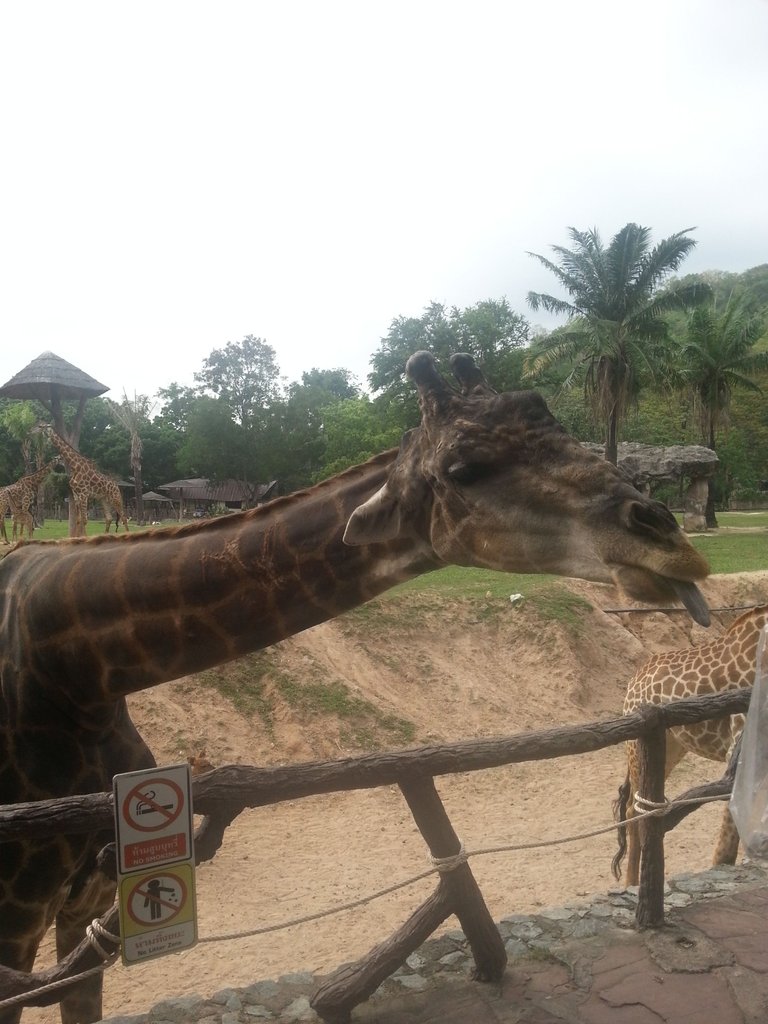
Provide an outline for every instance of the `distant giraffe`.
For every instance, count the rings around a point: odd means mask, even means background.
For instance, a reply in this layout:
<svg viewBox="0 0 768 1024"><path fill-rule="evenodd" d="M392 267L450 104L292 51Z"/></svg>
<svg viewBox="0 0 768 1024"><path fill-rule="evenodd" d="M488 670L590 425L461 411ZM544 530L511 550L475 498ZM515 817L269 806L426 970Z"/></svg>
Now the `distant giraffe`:
<svg viewBox="0 0 768 1024"><path fill-rule="evenodd" d="M665 506L640 494L612 464L592 454L564 431L535 392L494 393L484 383L467 355L451 360L461 390L448 386L428 352L412 356L405 369L420 393L421 423L405 434L399 447L313 486L248 511L162 530L17 545L0 562L0 805L108 790L114 775L151 766L155 760L130 719L125 696L257 651L360 605L404 581L453 563L513 572L542 572L612 582L637 599L667 603L675 595L701 624L708 624L708 608L694 581L705 578L709 568ZM63 957L83 938L87 925L113 902L115 885L98 868L97 853L114 837L107 832L27 837L3 843L0 849L0 965L30 972L41 938L55 920L59 956ZM63 1024L84 1024L101 1019L101 974L82 978L63 995L61 1009ZM20 1009L0 1011L1 1024L17 1021Z"/></svg>
<svg viewBox="0 0 768 1024"><path fill-rule="evenodd" d="M116 483L99 471L94 462L79 452L59 435L50 424L43 423L34 428L38 432L44 434L59 453L68 473L70 486L75 507L75 532L77 536L85 536L86 530L88 501L91 496L100 501L104 510L105 524L105 532L109 532L114 513L115 529L117 533L121 521L128 532L128 525L124 510L122 496Z"/></svg>
<svg viewBox="0 0 768 1024"><path fill-rule="evenodd" d="M53 470L60 460L56 458L36 471L21 478L15 483L3 488L1 502L5 502L12 512L13 520L13 528L12 535L14 542L17 538L17 530L19 539L23 539L24 529L26 524L29 540L33 537L34 523L31 508L36 499L39 486ZM4 521L6 508L3 506L0 510L2 517L2 534L7 542L7 536Z"/></svg>
<svg viewBox="0 0 768 1024"><path fill-rule="evenodd" d="M627 715L644 703L660 704L688 697L699 696L752 686L755 679L757 648L761 630L768 622L768 605L760 605L739 616L724 634L715 640L699 646L655 655L640 668L628 685L623 712ZM680 761L690 752L711 760L727 762L744 724L744 714L668 729L666 744L665 780ZM637 885L639 880L640 842L637 824L619 830L619 850L612 863L614 877L620 878L622 857L628 851L625 879L626 885ZM635 813L633 806L638 784L637 742L630 741L626 744L628 765L627 779L619 791L617 806L619 820L630 819ZM714 864L734 864L737 856L739 837L726 803L713 859Z"/></svg>
<svg viewBox="0 0 768 1024"><path fill-rule="evenodd" d="M8 537L5 522L6 514L12 511L11 504L7 493L11 484L0 489L0 534L5 543L10 543Z"/></svg>

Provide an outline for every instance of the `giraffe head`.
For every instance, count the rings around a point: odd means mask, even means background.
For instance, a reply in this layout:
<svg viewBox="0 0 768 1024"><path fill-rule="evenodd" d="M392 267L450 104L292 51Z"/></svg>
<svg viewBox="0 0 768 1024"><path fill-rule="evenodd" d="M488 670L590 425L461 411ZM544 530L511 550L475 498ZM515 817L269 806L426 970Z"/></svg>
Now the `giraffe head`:
<svg viewBox="0 0 768 1024"><path fill-rule="evenodd" d="M343 538L347 544L368 544L409 537L445 563L486 567L509 572L551 573L616 584L632 598L654 603L680 598L696 621L708 625L708 607L694 582L708 575L708 565L686 537L665 505L642 496L613 465L594 455L566 433L536 392L494 393L468 356L453 356L452 365L462 391L453 390L441 377L430 354L421 351L409 359L406 371L419 390L422 419L420 426L406 434L386 483L351 515Z"/></svg>

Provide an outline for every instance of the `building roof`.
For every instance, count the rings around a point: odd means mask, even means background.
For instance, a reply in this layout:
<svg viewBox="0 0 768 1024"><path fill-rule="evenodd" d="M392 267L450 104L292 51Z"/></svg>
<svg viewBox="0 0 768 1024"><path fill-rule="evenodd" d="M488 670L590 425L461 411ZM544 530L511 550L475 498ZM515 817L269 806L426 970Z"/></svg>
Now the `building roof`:
<svg viewBox="0 0 768 1024"><path fill-rule="evenodd" d="M246 481L233 480L211 481L206 478L189 478L174 481L164 485L159 485L157 490L172 492L176 498L183 498L188 500L213 501L223 503L262 501L271 496L278 483L274 480L267 484L251 484Z"/></svg>
<svg viewBox="0 0 768 1024"><path fill-rule="evenodd" d="M23 399L35 398L50 402L54 395L64 399L71 398L79 398L84 394L89 397L94 397L102 394L109 390L108 386L102 384L81 370L52 352L46 350L0 388L0 397Z"/></svg>

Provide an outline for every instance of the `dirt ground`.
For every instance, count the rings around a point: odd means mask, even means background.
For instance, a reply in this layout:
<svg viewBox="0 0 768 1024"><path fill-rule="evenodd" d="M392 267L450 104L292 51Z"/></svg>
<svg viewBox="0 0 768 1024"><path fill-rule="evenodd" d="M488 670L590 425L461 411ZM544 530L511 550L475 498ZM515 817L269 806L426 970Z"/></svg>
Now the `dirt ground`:
<svg viewBox="0 0 768 1024"><path fill-rule="evenodd" d="M715 613L711 630L703 630L682 614L610 614L622 602L612 588L565 580L557 585L591 603L570 622L547 618L532 600L514 606L507 598L480 596L475 600L449 604L413 593L379 600L366 616L337 619L280 644L270 652L262 696L269 698L269 715L240 713L218 690L191 678L170 683L131 699L133 717L161 763L176 763L204 749L211 762L267 765L346 756L367 749L495 736L620 715L624 689L634 670L652 653L706 642L733 622L735 612ZM243 813L227 831L223 848L197 875L200 944L191 950L126 969L119 964L105 973L105 1016L143 1011L163 998L192 992L202 995L299 970L324 971L361 955L392 932L430 892L435 881L426 879L357 909L262 936L212 941L217 936L290 920L358 898L425 870L425 845L398 790L394 787L302 799ZM442 778L436 781L453 823L468 850L562 838L610 824L616 789L626 773L623 748L611 748L592 754ZM471 866L494 918L581 899L615 885L610 872L615 833L544 848L474 857ZM716 803L693 814L667 840L668 874L708 866L722 808ZM712 608L768 602L768 572L713 577L702 587ZM288 679L311 693L318 683L343 684L373 712L356 732L347 716L314 707L283 684ZM670 795L721 774L721 766L690 757L678 767L667 790ZM393 715L412 724L409 742L392 743ZM57 1009L25 1010L27 1024L59 1021ZM53 962L50 936L37 965Z"/></svg>

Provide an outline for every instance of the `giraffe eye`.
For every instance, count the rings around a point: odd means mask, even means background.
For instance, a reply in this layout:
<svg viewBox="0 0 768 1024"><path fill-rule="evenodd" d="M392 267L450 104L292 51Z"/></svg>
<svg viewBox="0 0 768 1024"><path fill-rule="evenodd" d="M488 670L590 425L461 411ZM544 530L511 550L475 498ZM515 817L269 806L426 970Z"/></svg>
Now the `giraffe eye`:
<svg viewBox="0 0 768 1024"><path fill-rule="evenodd" d="M448 477L453 481L464 486L468 486L488 476L492 472L492 468L489 464L480 462L470 463L462 461L457 461L449 466L447 470Z"/></svg>

